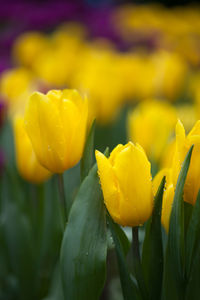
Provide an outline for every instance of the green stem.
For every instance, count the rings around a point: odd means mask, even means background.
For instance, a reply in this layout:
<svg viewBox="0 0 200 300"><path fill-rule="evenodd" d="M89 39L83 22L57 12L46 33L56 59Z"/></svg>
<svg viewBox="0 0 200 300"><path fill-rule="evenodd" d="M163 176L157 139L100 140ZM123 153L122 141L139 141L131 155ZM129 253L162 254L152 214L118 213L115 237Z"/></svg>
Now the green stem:
<svg viewBox="0 0 200 300"><path fill-rule="evenodd" d="M63 208L64 212L65 222L68 222L68 215L69 213L66 200L65 195L64 187L64 183L63 174L57 174L58 181L58 185L60 198Z"/></svg>
<svg viewBox="0 0 200 300"><path fill-rule="evenodd" d="M138 231L138 227L133 227L132 230L132 243L133 259L133 263L135 275L142 297L142 299L146 300L148 299L148 295L144 280L143 272L142 267L140 256L139 246Z"/></svg>

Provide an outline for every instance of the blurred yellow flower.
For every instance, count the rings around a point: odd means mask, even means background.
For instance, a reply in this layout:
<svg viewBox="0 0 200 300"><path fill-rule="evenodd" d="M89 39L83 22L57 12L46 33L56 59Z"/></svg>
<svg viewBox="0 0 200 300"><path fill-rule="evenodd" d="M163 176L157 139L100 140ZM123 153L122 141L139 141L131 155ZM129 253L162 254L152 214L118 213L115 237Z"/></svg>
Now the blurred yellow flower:
<svg viewBox="0 0 200 300"><path fill-rule="evenodd" d="M162 211L161 221L167 233L169 229L169 224L172 207L174 197L175 189L174 191L174 186L172 182L171 169L167 168L165 168L158 172L156 176L154 177L153 182L153 190L154 196L156 195L157 191L163 177L166 176L166 181L164 190L163 194Z"/></svg>
<svg viewBox="0 0 200 300"><path fill-rule="evenodd" d="M198 120L197 116L198 114L195 108L197 108L193 105L189 104L182 104L176 107L177 115L178 119L180 119L183 124L186 131L187 132L189 132L192 128L197 120Z"/></svg>
<svg viewBox="0 0 200 300"><path fill-rule="evenodd" d="M151 55L144 54L142 51L140 54L139 52L138 58L135 62L133 66L132 66L134 71L135 68L135 72L131 75L134 77L135 85L134 83L135 94L136 95L134 95L136 99L143 99L150 98L154 96L156 91L155 88L155 78L157 73L157 67L152 59Z"/></svg>
<svg viewBox="0 0 200 300"><path fill-rule="evenodd" d="M94 46L89 48L85 53L82 58L81 64L77 71L72 79L73 86L77 86L79 90L87 94L89 99L89 109L95 117L98 123L104 124L112 122L121 106L123 97L123 86L122 82L121 75L118 68L118 57L115 52L110 49L103 50L97 45L92 45Z"/></svg>
<svg viewBox="0 0 200 300"><path fill-rule="evenodd" d="M148 156L155 162L159 162L161 156L164 149L167 144L170 137L173 133L174 126L176 121L176 112L174 108L169 104L165 102L157 101L153 100L144 102L138 105L128 117L128 131L130 139L134 142L138 142L145 150Z"/></svg>
<svg viewBox="0 0 200 300"><path fill-rule="evenodd" d="M70 28L63 26L63 27L54 32L49 38L49 47L42 50L37 56L33 63L33 69L40 79L42 79L48 83L53 85L56 87L69 86L71 82L71 78L76 70L77 65L79 65L79 61L81 57L82 53L84 49L84 41L82 36L77 27L71 27L72 32L69 31Z"/></svg>
<svg viewBox="0 0 200 300"><path fill-rule="evenodd" d="M61 173L77 164L81 158L85 142L87 127L88 107L88 103L87 99L83 99L76 90L69 90L55 90L49 91L46 95L36 92L31 95L25 113L25 127L32 143L35 152L39 162L50 171L54 173Z"/></svg>
<svg viewBox="0 0 200 300"><path fill-rule="evenodd" d="M190 90L189 92L191 93L194 100L194 103L195 117L197 117L197 119L200 119L200 72L195 72L191 77L190 84L189 86Z"/></svg>
<svg viewBox="0 0 200 300"><path fill-rule="evenodd" d="M185 134L185 130L183 125L179 119L176 126L176 147L172 167L172 177L174 186L176 186L177 181L181 168L183 162L187 153L192 145L194 144L194 147L188 172L184 188L184 201L185 201L191 204L195 204L196 200L197 194L200 188L200 120L196 122L194 126L187 136Z"/></svg>
<svg viewBox="0 0 200 300"><path fill-rule="evenodd" d="M151 215L153 207L153 194L151 176L151 167L143 148L137 144L136 146L130 141L127 145L118 145L112 152L109 158L106 158L100 151L95 151L98 168L98 172L104 197L105 204L110 214L114 220L116 222L123 226L137 226L143 224Z"/></svg>
<svg viewBox="0 0 200 300"><path fill-rule="evenodd" d="M152 58L156 66L156 74L154 79L155 83L156 96L164 97L170 100L175 100L181 93L184 87L186 76L188 70L187 65L183 59L178 54L160 50L155 53Z"/></svg>
<svg viewBox="0 0 200 300"><path fill-rule="evenodd" d="M23 117L20 116L16 116L13 123L14 133L15 142L16 160L18 170L20 174L24 179L33 183L40 183L48 179L51 175L51 173L46 169L40 165L33 150L33 148L30 140L25 130L24 125L24 121Z"/></svg>
<svg viewBox="0 0 200 300"><path fill-rule="evenodd" d="M18 68L16 69L8 70L4 72L1 76L0 83L0 91L3 97L7 100L8 104L8 107L10 115L13 116L17 113L21 113L23 114L27 100L30 94L34 90L35 86L33 74L27 69L23 68Z"/></svg>
<svg viewBox="0 0 200 300"><path fill-rule="evenodd" d="M33 63L41 51L48 47L48 40L46 36L43 33L39 32L31 31L33 32L27 32L19 36L16 40L13 47L13 54L14 60L23 65L27 67L31 67Z"/></svg>
<svg viewBox="0 0 200 300"><path fill-rule="evenodd" d="M166 168L170 168L172 165L173 158L175 150L175 144L176 146L175 138L173 138L173 139L169 141L163 151L162 156L161 154L160 164L159 164L161 169Z"/></svg>

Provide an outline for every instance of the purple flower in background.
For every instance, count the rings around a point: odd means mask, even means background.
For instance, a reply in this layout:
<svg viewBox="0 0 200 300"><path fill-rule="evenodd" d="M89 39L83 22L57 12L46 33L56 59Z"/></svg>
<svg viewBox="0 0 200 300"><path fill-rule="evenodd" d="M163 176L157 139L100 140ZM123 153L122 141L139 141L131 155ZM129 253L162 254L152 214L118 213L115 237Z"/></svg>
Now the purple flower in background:
<svg viewBox="0 0 200 300"><path fill-rule="evenodd" d="M93 37L104 37L108 38L117 44L120 44L120 39L110 20L110 16L112 11L112 7L109 2L106 6L106 1L104 1L103 5L97 5L98 3L90 1L88 3L81 0L73 1L61 1L63 0L45 2L35 1L28 2L19 0L17 1L5 1L1 4L0 15L1 34L0 35L0 72L11 66L10 59L10 54L13 42L20 34L26 31L36 30L40 30L48 32L52 30L62 22L71 21L77 21L82 23L87 26L92 38Z"/></svg>

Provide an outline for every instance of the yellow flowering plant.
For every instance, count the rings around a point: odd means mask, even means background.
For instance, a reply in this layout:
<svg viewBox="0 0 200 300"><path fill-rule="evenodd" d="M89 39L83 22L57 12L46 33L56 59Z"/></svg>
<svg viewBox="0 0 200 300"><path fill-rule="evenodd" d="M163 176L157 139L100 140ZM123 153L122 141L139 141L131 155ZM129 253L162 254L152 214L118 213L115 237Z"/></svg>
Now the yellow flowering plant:
<svg viewBox="0 0 200 300"><path fill-rule="evenodd" d="M113 219L118 223L124 226L138 226L143 224L151 216L153 205L153 195L151 177L150 164L142 147L137 144L136 146L130 142L126 146L118 145L111 153L109 158L106 158L103 154L96 150L96 156L99 175L104 196L105 203L108 210ZM145 185L145 190L141 189ZM137 181L133 179L137 177Z"/></svg>
<svg viewBox="0 0 200 300"><path fill-rule="evenodd" d="M36 92L31 95L26 109L24 122L27 133L30 139L39 162L46 168L53 173L61 173L77 164L81 158L83 151L86 137L87 129L88 103L87 99L83 99L79 93L75 90L51 90L46 95Z"/></svg>
<svg viewBox="0 0 200 300"><path fill-rule="evenodd" d="M136 5L126 4L109 10L109 22L105 21L106 27L112 22L112 31L118 30L117 35L110 38L93 36L99 26L88 29L80 23L68 22L55 29L49 27L47 32L25 32L16 39L12 51L12 58L16 68L2 72L0 80L0 96L7 104L9 117L0 132L0 145L4 152L5 162L0 152L0 300L30 299L79 300L119 299L132 300L199 300L200 288L200 191L200 123L198 119L200 98L199 61L200 15L198 6L167 9L159 5ZM114 250L116 254L119 276L112 268ZM118 276L121 284L121 290L112 287L118 284ZM93 10L91 10L87 22L92 22ZM69 5L70 17L74 7ZM112 270L106 276L106 269Z"/></svg>

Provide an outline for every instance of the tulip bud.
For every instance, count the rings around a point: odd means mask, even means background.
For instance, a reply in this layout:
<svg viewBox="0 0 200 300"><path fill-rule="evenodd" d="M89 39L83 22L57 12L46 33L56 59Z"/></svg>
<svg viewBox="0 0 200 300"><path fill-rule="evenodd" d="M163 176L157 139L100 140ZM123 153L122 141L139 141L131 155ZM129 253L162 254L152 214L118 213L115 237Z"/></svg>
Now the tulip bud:
<svg viewBox="0 0 200 300"><path fill-rule="evenodd" d="M16 116L14 122L14 134L15 138L16 158L17 165L20 175L25 179L33 183L40 183L48 179L51 175L51 173L46 169L41 166L38 161L33 150L30 140L25 130L24 125L24 121L22 117L18 116Z"/></svg>
<svg viewBox="0 0 200 300"><path fill-rule="evenodd" d="M192 145L195 145L193 150L189 168L184 187L184 201L194 205L196 201L197 195L200 188L200 130L200 120L196 122L194 126L187 136L185 134L185 130L183 125L179 119L176 126L176 147L172 167L172 175L174 186L176 185L179 173L180 173L181 167L187 153Z"/></svg>
<svg viewBox="0 0 200 300"><path fill-rule="evenodd" d="M75 90L52 90L45 95L38 92L33 93L30 98L26 109L25 118L25 127L32 143L35 152L39 162L47 169L54 173L61 173L77 164L81 157L83 152L86 136L87 127L88 105L87 99L82 99L79 93Z"/></svg>
<svg viewBox="0 0 200 300"><path fill-rule="evenodd" d="M134 227L143 224L151 215L153 207L153 197L150 164L143 149L139 144L135 145L130 142L125 145L118 145L112 152L109 158L106 158L103 154L96 150L96 156L98 168L98 172L104 197L105 204L110 214L114 220L116 222L123 226L129 226Z"/></svg>

